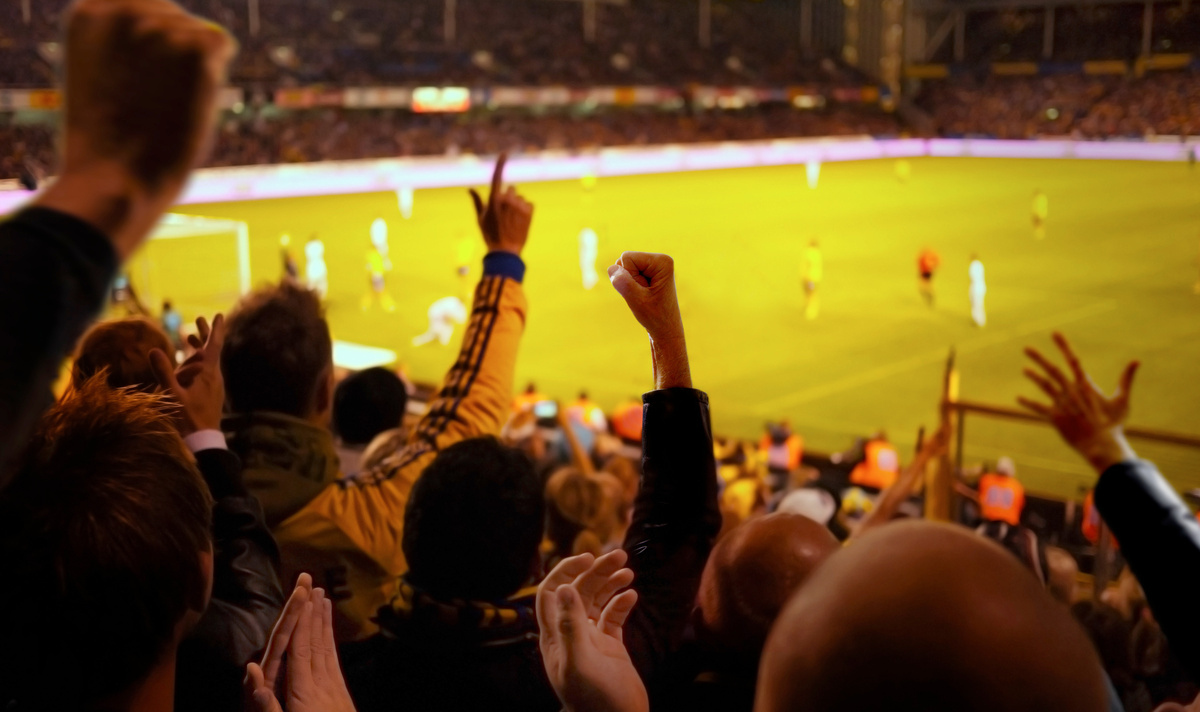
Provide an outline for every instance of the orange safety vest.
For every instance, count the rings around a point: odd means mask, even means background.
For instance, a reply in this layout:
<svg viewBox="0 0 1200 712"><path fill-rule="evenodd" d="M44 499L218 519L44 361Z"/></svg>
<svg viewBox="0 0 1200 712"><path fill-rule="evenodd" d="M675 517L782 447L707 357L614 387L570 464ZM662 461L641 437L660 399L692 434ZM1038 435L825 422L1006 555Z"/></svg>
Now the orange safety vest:
<svg viewBox="0 0 1200 712"><path fill-rule="evenodd" d="M759 446L761 451L767 454L767 464L771 469L793 471L799 468L802 459L804 442L802 437L797 434L790 435L784 442L775 444L769 432L762 437Z"/></svg>
<svg viewBox="0 0 1200 712"><path fill-rule="evenodd" d="M531 411L536 404L547 399L544 395L538 392L530 393L526 392L522 392L515 397L512 404L512 411L514 414L526 411Z"/></svg>
<svg viewBox="0 0 1200 712"><path fill-rule="evenodd" d="M1005 522L1013 526L1018 526L1025 502L1025 493L1023 485L1014 477L998 474L990 473L982 476L978 484L980 512L984 520Z"/></svg>
<svg viewBox="0 0 1200 712"><path fill-rule="evenodd" d="M602 429L605 421L603 414L600 408L589 400L583 399L579 399L565 410L568 419L590 429Z"/></svg>
<svg viewBox="0 0 1200 712"><path fill-rule="evenodd" d="M855 467L850 476L851 483L857 486L875 488L881 490L891 486L899 475L899 458L895 447L887 441L873 440L867 443L865 449L865 459Z"/></svg>
<svg viewBox="0 0 1200 712"><path fill-rule="evenodd" d="M1098 510L1094 504L1094 490L1088 492L1085 498L1083 511L1082 532L1085 538L1094 545L1098 544L1102 519ZM1113 549L1120 549L1119 544L1110 531L1110 539Z"/></svg>
<svg viewBox="0 0 1200 712"><path fill-rule="evenodd" d="M623 439L630 441L640 442L642 435L643 406L641 402L627 401L617 406L614 412L613 425L614 432Z"/></svg>

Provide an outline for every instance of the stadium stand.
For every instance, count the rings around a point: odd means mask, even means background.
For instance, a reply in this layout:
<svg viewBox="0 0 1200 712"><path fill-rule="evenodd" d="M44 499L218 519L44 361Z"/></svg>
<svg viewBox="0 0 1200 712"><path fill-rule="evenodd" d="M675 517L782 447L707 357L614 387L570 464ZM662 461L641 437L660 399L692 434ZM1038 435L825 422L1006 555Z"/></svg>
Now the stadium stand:
<svg viewBox="0 0 1200 712"><path fill-rule="evenodd" d="M512 397L527 310L525 251L535 209L505 178L502 152L485 196L471 190L484 256L465 338L440 388L412 388L385 377L403 404L352 437L356 397L338 397L331 333L318 295L291 280L251 291L224 316L200 319L177 359L167 335L145 318L90 328L123 264L179 195L218 131L217 164L554 147L860 131L894 125L854 110L658 116L624 111L575 125L565 118L421 119L415 133L397 136L390 114L326 111L211 125L232 43L226 33L162 0L79 0L63 19L39 6L39 28L67 23L64 162L54 166L48 129L9 126L8 170L52 165L59 179L0 227L0 555L7 584L0 587L0 706L7 710L281 710L391 710L877 710L1080 712L1196 709L1200 666L1200 523L1155 467L1131 449L1127 422L1138 361L1123 367L1113 391L1091 379L1088 362L1058 333L1054 356L1028 349L1027 377L1043 396L1022 401L1094 474L1093 506L1121 550L1097 543L1093 570L1124 562L1114 587L1097 574L1093 600L1062 579L1086 562L1065 533L1085 533L1088 510L1056 527L1022 514L1048 504L1025 496L1012 461L981 468L973 489L946 456L956 428L945 395L938 429L905 464L883 434L825 457L803 447L802 434L777 424L760 443L713 440L709 397L694 384L671 256L624 252L607 276L628 310L628 329L653 345L639 438L618 437L633 408L607 418L540 415L537 402ZM942 113L954 131L1026 136L1052 131L1191 131L1196 107L1193 75L1162 73L1134 81L1036 77L937 85L929 108L966 101L998 117ZM516 46L556 52L568 15L549 10L509 40L504 64L523 78L540 71ZM435 6L418 2L353 16L351 33L385 21L427 38ZM343 42L278 4L263 13L282 32L312 31L304 43ZM349 478L337 449L389 433L382 449ZM304 61L348 82L364 64L335 54ZM862 460L892 475L880 491L847 485ZM500 25L495 2L462 27L465 37ZM584 57L555 70L591 83L603 71ZM76 364L65 392L52 398L52 385L70 353ZM957 489L975 510L937 512ZM697 68L684 59L666 71L681 81Z"/></svg>

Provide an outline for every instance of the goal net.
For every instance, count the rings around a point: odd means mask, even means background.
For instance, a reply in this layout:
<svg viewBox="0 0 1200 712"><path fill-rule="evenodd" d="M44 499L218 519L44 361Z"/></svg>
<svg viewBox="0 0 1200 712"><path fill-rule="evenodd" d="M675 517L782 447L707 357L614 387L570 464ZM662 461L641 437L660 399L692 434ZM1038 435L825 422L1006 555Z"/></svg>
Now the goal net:
<svg viewBox="0 0 1200 712"><path fill-rule="evenodd" d="M197 315L211 315L217 312L228 312L239 297L250 290L249 233L245 222L178 214L166 214L150 237L126 265L126 272L141 302L153 313L157 314L164 300L169 300L188 320Z"/></svg>

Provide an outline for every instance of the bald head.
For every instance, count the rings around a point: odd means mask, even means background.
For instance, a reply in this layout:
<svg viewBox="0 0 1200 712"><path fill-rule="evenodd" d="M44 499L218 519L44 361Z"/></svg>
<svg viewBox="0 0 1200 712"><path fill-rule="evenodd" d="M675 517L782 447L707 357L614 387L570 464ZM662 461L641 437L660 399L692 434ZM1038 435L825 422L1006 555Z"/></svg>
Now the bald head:
<svg viewBox="0 0 1200 712"><path fill-rule="evenodd" d="M933 711L980 712L1019 710L1026 712L1093 712L1107 708L1101 663L1083 631L1008 552L962 528L925 522L902 522L878 528L826 562L787 605L766 643L759 679L755 711L917 709Z"/></svg>
<svg viewBox="0 0 1200 712"><path fill-rule="evenodd" d="M759 658L770 627L790 597L819 564L840 547L826 527L802 515L777 513L746 522L721 539L712 552L702 576L698 597L697 626L702 639L715 649L745 657L752 667Z"/></svg>

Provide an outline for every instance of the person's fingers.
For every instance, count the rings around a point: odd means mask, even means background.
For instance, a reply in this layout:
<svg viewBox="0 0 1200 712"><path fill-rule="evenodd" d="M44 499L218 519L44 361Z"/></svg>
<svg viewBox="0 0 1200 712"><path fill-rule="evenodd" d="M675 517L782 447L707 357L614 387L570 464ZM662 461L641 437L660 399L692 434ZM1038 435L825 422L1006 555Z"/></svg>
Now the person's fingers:
<svg viewBox="0 0 1200 712"><path fill-rule="evenodd" d="M485 206L482 199L477 191L473 187L468 191L473 201L476 214L478 220L482 220L485 209Z"/></svg>
<svg viewBox="0 0 1200 712"><path fill-rule="evenodd" d="M577 647L586 633L586 626L591 625L584 609L584 605L578 593L572 585L566 585L558 588L555 593L556 605L556 619L555 623L556 633L565 657L563 663L568 669L573 668Z"/></svg>
<svg viewBox="0 0 1200 712"><path fill-rule="evenodd" d="M314 684L313 676L312 623L314 606L311 600L304 603L288 648L288 687L303 691L311 689Z"/></svg>
<svg viewBox="0 0 1200 712"><path fill-rule="evenodd" d="M491 191L489 197L489 204L498 199L502 191L504 169L507 161L507 153L502 153L499 157L495 166L491 184Z"/></svg>
<svg viewBox="0 0 1200 712"><path fill-rule="evenodd" d="M173 364L166 354L160 349L152 349L149 354L149 359L160 385L178 398L184 393L183 389L176 378Z"/></svg>
<svg viewBox="0 0 1200 712"><path fill-rule="evenodd" d="M598 626L602 633L623 641L623 626L637 601L638 595L636 591L631 589L623 592L608 602L601 615Z"/></svg>
<svg viewBox="0 0 1200 712"><path fill-rule="evenodd" d="M622 568L610 576L594 594L592 604L597 609L601 609L606 606L612 597L619 591L626 588L632 584L634 579L634 572L627 568ZM591 613L599 611L588 611Z"/></svg>
<svg viewBox="0 0 1200 712"><path fill-rule="evenodd" d="M1026 377L1033 382L1045 393L1053 400L1057 402L1062 392L1046 379L1031 368L1026 368L1022 371Z"/></svg>
<svg viewBox="0 0 1200 712"><path fill-rule="evenodd" d="M644 287L650 287L655 276L655 272L648 253L624 252L617 261L634 279L640 285Z"/></svg>
<svg viewBox="0 0 1200 712"><path fill-rule="evenodd" d="M193 335L189 334L186 338L186 342L194 349L199 350L203 348L203 343L197 335Z"/></svg>
<svg viewBox="0 0 1200 712"><path fill-rule="evenodd" d="M208 359L214 367L219 368L219 356L223 347L226 332L225 325L225 319L222 313L218 313L214 318L207 343L206 352L212 352Z"/></svg>
<svg viewBox="0 0 1200 712"><path fill-rule="evenodd" d="M609 578L623 567L627 559L627 554L621 548L595 559L594 563L574 580L573 585L586 605L590 609L596 606L597 596L608 582Z"/></svg>
<svg viewBox="0 0 1200 712"><path fill-rule="evenodd" d="M1134 380L1140 365L1139 361L1133 361L1127 365L1120 378L1117 390L1114 396L1116 399L1128 400Z"/></svg>
<svg viewBox="0 0 1200 712"><path fill-rule="evenodd" d="M319 687L324 685L328 676L326 665L326 655L324 633L324 606L326 601L324 588L315 588L311 599L312 609L312 618L310 622L313 682Z"/></svg>
<svg viewBox="0 0 1200 712"><path fill-rule="evenodd" d="M1052 338L1055 343L1063 355L1077 382L1083 383L1088 380L1087 375L1084 370L1080 360L1075 353L1064 335L1059 332L1054 332Z"/></svg>
<svg viewBox="0 0 1200 712"><path fill-rule="evenodd" d="M211 332L209 323L204 316L198 316L195 322L198 330L198 336L202 344L206 344L209 338L210 332Z"/></svg>
<svg viewBox="0 0 1200 712"><path fill-rule="evenodd" d="M249 702L248 708L254 712L275 712L280 709L278 701L275 697L273 690L266 686L262 668L256 663L251 662L247 665L246 676L243 683L245 697Z"/></svg>
<svg viewBox="0 0 1200 712"><path fill-rule="evenodd" d="M304 605L309 599L312 577L308 577L306 586L299 581L285 605L273 630L263 657L262 667L268 687L273 691L284 653L288 648L292 636L303 610ZM300 578L302 582L308 575L303 573Z"/></svg>
<svg viewBox="0 0 1200 712"><path fill-rule="evenodd" d="M345 684L341 671L337 653L337 649L333 626L332 602L327 596L324 601L322 616L325 665L329 677L342 685Z"/></svg>
<svg viewBox="0 0 1200 712"><path fill-rule="evenodd" d="M1052 414L1051 408L1045 405L1023 397L1018 397L1017 401L1020 405L1033 412L1047 419L1051 418Z"/></svg>
<svg viewBox="0 0 1200 712"><path fill-rule="evenodd" d="M543 580L539 586L535 604L538 621L543 630L549 630L553 627L549 608L553 603L553 599L546 597L552 594L560 586L568 584L590 567L596 558L590 552L580 555L566 558L559 562Z"/></svg>
<svg viewBox="0 0 1200 712"><path fill-rule="evenodd" d="M1060 388L1065 390L1068 386L1067 379L1061 370L1055 365L1047 359L1038 351L1032 348L1025 348L1025 354L1034 361L1058 384Z"/></svg>
<svg viewBox="0 0 1200 712"><path fill-rule="evenodd" d="M303 588L310 592L312 589L312 577L308 572L303 572L298 575L296 586L298 588Z"/></svg>
<svg viewBox="0 0 1200 712"><path fill-rule="evenodd" d="M644 285L640 285L633 275L621 265L613 265L608 268L610 282L619 294L628 301L634 298L639 288L644 288Z"/></svg>

